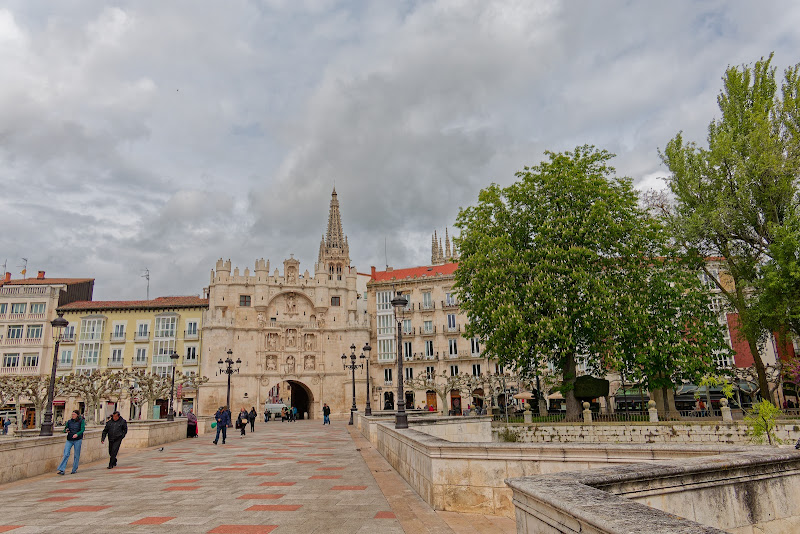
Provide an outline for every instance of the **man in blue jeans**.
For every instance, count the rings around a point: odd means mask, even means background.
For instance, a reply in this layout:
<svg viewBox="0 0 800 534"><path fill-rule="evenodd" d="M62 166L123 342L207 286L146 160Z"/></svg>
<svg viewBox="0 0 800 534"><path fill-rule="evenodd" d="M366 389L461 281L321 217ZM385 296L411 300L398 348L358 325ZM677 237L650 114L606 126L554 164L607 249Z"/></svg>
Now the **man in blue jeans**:
<svg viewBox="0 0 800 534"><path fill-rule="evenodd" d="M216 446L219 440L220 433L222 433L222 443L225 444L227 428L231 423L231 415L226 406L220 408L215 414L215 420L217 424L216 431L216 436L213 442Z"/></svg>
<svg viewBox="0 0 800 534"><path fill-rule="evenodd" d="M74 410L71 415L65 426L64 431L67 435L67 441L65 445L63 458L57 469L58 475L64 475L70 453L70 449L74 448L73 464L72 471L73 475L78 470L81 447L85 428L85 421L77 410Z"/></svg>

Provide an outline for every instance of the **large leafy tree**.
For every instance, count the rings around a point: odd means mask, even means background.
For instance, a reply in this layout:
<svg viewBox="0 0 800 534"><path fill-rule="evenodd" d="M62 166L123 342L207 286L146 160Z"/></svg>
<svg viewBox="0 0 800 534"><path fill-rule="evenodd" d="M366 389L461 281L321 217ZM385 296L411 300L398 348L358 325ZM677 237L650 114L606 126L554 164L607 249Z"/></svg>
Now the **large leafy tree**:
<svg viewBox="0 0 800 534"><path fill-rule="evenodd" d="M520 369L533 368L549 362L564 379L562 390L566 400L568 418L578 418L581 409L573 391L579 357L591 369L606 366L605 358L612 353L618 324L617 303L625 283L624 275L630 258L640 253L642 214L630 180L616 177L609 163L612 154L587 145L562 153L546 152L548 159L517 174L519 181L505 188L494 184L480 192L478 204L462 210L458 215L460 262L455 276L463 308L469 317L468 335L482 337L488 354L504 365Z"/></svg>
<svg viewBox="0 0 800 534"><path fill-rule="evenodd" d="M721 115L709 124L707 149L685 141L680 133L667 144L662 157L671 174L666 181L676 200L671 220L676 238L688 250L695 250L704 256L723 257L723 275L703 267L726 299L730 309L739 314L741 333L749 345L763 395L770 390L764 363L758 352L767 332L759 306L759 287L763 265L770 260L776 235L796 210L797 180L800 169L800 81L798 65L786 70L783 82L779 89L771 56L750 66L728 68L723 79L723 88L717 99ZM725 276L730 276L731 283L726 283Z"/></svg>

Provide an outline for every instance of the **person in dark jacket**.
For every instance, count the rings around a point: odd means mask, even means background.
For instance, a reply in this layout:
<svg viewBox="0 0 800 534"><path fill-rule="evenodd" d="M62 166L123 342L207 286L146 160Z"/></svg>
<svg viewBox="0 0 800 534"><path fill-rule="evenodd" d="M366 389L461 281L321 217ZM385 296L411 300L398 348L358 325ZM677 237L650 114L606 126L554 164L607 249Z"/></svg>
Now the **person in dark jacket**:
<svg viewBox="0 0 800 534"><path fill-rule="evenodd" d="M254 427L255 421L257 418L257 413L254 407L251 407L251 411L250 411L248 416L251 430L251 433L254 432Z"/></svg>
<svg viewBox="0 0 800 534"><path fill-rule="evenodd" d="M101 440L101 444L105 442L106 437L108 437L109 443L108 447L110 456L108 469L114 468L117 464L117 455L123 439L127 433L127 424L118 411L113 411L111 418L107 422L102 433Z"/></svg>
<svg viewBox="0 0 800 534"><path fill-rule="evenodd" d="M249 421L249 415L245 408L242 407L238 416L237 417L236 427L240 429L241 437L245 437L246 432L246 428Z"/></svg>
<svg viewBox="0 0 800 534"><path fill-rule="evenodd" d="M216 434L215 440L212 442L216 445L219 440L220 433L222 433L222 444L224 444L227 436L227 427L231 424L230 413L227 409L227 407L220 407L218 411L215 414L215 420L217 424L216 429L217 429Z"/></svg>
<svg viewBox="0 0 800 534"><path fill-rule="evenodd" d="M80 454L85 427L85 421L78 411L74 410L70 418L65 425L63 432L67 433L67 441L65 445L63 458L57 469L58 475L64 475L70 452L70 449L74 449L73 466L71 472L74 474L78 470Z"/></svg>
<svg viewBox="0 0 800 534"><path fill-rule="evenodd" d="M330 425L330 415L331 411L329 406L328 406L326 402L323 407L323 425L327 424Z"/></svg>

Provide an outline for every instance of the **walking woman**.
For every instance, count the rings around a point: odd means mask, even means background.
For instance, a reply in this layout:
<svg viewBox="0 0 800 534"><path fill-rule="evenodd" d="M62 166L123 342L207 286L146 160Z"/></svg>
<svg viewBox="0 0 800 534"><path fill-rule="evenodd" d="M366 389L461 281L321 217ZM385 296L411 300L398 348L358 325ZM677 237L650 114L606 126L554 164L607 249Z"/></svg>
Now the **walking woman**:
<svg viewBox="0 0 800 534"><path fill-rule="evenodd" d="M249 421L249 417L248 413L243 406L240 411L239 415L237 419L237 425L239 426L242 438L245 437L246 432L246 428Z"/></svg>
<svg viewBox="0 0 800 534"><path fill-rule="evenodd" d="M193 413L193 409L189 409L187 416L187 438L194 438L198 437L197 424L197 416Z"/></svg>
<svg viewBox="0 0 800 534"><path fill-rule="evenodd" d="M251 411L250 411L248 416L251 430L251 433L254 432L254 427L255 421L258 416L255 407L251 407Z"/></svg>

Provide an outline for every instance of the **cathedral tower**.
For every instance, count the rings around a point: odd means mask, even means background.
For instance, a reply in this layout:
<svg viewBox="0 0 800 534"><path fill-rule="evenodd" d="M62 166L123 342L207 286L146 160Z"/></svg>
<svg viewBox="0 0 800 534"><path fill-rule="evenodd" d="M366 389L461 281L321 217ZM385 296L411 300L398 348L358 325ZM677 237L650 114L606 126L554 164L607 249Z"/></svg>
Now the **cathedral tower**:
<svg viewBox="0 0 800 534"><path fill-rule="evenodd" d="M331 197L327 230L326 234L321 240L318 259L317 271L324 270L328 272L329 276L336 276L340 279L341 276L350 265L349 248L347 237L343 234L338 197L334 187Z"/></svg>

